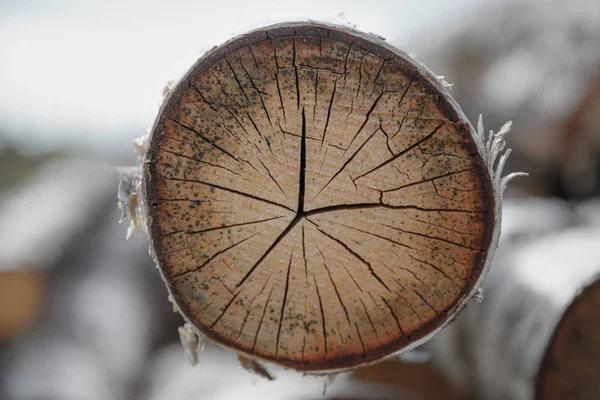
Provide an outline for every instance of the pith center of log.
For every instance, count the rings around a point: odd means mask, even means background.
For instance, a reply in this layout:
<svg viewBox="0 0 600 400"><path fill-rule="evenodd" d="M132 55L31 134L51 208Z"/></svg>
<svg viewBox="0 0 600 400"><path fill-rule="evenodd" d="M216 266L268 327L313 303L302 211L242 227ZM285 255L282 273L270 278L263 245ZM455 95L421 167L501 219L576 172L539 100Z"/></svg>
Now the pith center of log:
<svg viewBox="0 0 600 400"><path fill-rule="evenodd" d="M154 128L150 144L151 162L147 165L146 188L152 239L161 269L183 314L195 327L210 338L241 353L303 370L325 370L347 368L378 360L426 336L444 323L476 283L486 258L494 221L493 194L488 171L477 150L470 125L412 60L365 37L327 27L309 24L274 27L249 33L212 51L197 63L169 97Z"/></svg>

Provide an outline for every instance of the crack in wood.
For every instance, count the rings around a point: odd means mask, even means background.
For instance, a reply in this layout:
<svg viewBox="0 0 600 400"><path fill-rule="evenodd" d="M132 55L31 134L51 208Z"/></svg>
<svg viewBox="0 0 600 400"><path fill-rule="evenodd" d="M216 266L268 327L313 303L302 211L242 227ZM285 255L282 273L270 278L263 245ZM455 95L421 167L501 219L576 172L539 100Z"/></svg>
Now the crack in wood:
<svg viewBox="0 0 600 400"><path fill-rule="evenodd" d="M230 173L238 176L243 178L244 179L242 175L240 173L233 171L230 169L226 167L208 162L203 160L181 154L167 149L163 147L162 146L161 150L167 153L193 161L199 163L208 165L217 168L222 169Z"/></svg>
<svg viewBox="0 0 600 400"><path fill-rule="evenodd" d="M402 328L399 320L394 310L388 302L384 297L381 297L381 299L387 307L394 318L396 322L397 327L400 332L402 336L406 336Z"/></svg>
<svg viewBox="0 0 600 400"><path fill-rule="evenodd" d="M313 278L313 281L316 289L317 295L319 302L320 309L322 317L322 331L324 339L324 356L325 360L327 358L328 348L327 334L326 327L326 323L324 310L321 296L316 280L314 273L312 274Z"/></svg>
<svg viewBox="0 0 600 400"><path fill-rule="evenodd" d="M446 278L453 281L455 285L457 284L448 276L444 270L436 266L429 262L427 262L423 260L418 259L410 254L408 254L409 257L415 261L423 264L427 265L440 273ZM451 275L459 279L464 283L466 283L465 279L455 274Z"/></svg>
<svg viewBox="0 0 600 400"><path fill-rule="evenodd" d="M323 264L328 274L330 280L333 286L339 301L341 305L344 310L349 327L350 326L351 326L350 318L346 307L342 300L340 293L334 280L331 274L331 272L327 264L325 257L323 253L319 247L316 242L313 241L314 244L321 256L323 260Z"/></svg>
<svg viewBox="0 0 600 400"><path fill-rule="evenodd" d="M235 227L245 226L255 224L261 223L278 219L285 218L285 216L281 216L279 217L275 217L259 220L240 223L232 224L204 229L200 230L192 231L185 231L185 233L191 235L209 232L218 230L229 229Z"/></svg>
<svg viewBox="0 0 600 400"><path fill-rule="evenodd" d="M255 300L263 293L270 280L271 276L272 275L269 275L263 286L260 291L260 292L253 296L253 297L247 309L247 313L245 315L237 337L236 340L240 340L239 339L242 333L248 318L251 314L252 306L253 305Z"/></svg>
<svg viewBox="0 0 600 400"><path fill-rule="evenodd" d="M374 324L366 307L362 299L359 296L359 300L361 304L369 322L372 328L376 338L378 344L380 344L380 341L379 336L377 332L377 330Z"/></svg>
<svg viewBox="0 0 600 400"><path fill-rule="evenodd" d="M325 219L327 222L350 229L381 239L389 242L393 244L394 245L399 245L399 246L407 248L411 250L415 250L414 248L403 243L398 242L392 239L372 232L364 230L344 224L330 220Z"/></svg>
<svg viewBox="0 0 600 400"><path fill-rule="evenodd" d="M337 86L337 77L334 82L334 85L328 107L326 120L323 132L323 134L321 142L321 149L327 133L327 131L329 124L331 113L331 111L333 107L334 97L336 92Z"/></svg>
<svg viewBox="0 0 600 400"><path fill-rule="evenodd" d="M379 102L383 96L384 93L382 91L375 100L372 105L367 112L365 118L363 122L355 134L347 147L346 151L351 147L354 142L354 141L362 131L369 121L372 114L379 103Z"/></svg>
<svg viewBox="0 0 600 400"><path fill-rule="evenodd" d="M431 309L432 310L433 310L437 317L438 315L439 317L439 312L430 304L422 294L415 290L411 290Z"/></svg>
<svg viewBox="0 0 600 400"><path fill-rule="evenodd" d="M260 164L264 167L267 172L267 173L270 178L275 184L279 189L286 199L288 198L285 192L277 180L276 180L267 166L259 159Z"/></svg>
<svg viewBox="0 0 600 400"><path fill-rule="evenodd" d="M285 309L287 302L289 286L290 274L293 256L295 249L292 249L288 265L286 277L286 281L283 300L281 310L279 322L278 327L276 342L276 354L277 356L279 351L280 345L279 347L280 339L281 329L283 325L283 321Z"/></svg>
<svg viewBox="0 0 600 400"><path fill-rule="evenodd" d="M214 327L225 314L231 305L239 295L241 293L239 292L234 295L233 295L232 299L228 302L226 306L222 312L217 318L210 326L211 329L214 328Z"/></svg>
<svg viewBox="0 0 600 400"><path fill-rule="evenodd" d="M296 62L296 42L295 38L292 42L293 45L292 50L293 53L292 57L292 65L294 70L295 76L296 90L297 108L299 111L300 107L300 89L298 72L298 68Z"/></svg>
<svg viewBox="0 0 600 400"><path fill-rule="evenodd" d="M308 221L312 223L320 232L332 240L339 244L344 248L352 255L357 259L361 261L363 264L367 266L372 276L388 291L390 291L389 287L385 284L381 278L376 274L372 267L370 263L357 253L353 250L346 244L342 241L326 232L318 225L312 221L308 219Z"/></svg>
<svg viewBox="0 0 600 400"><path fill-rule="evenodd" d="M274 286L272 286L269 295L265 304L261 318L255 335L254 338L252 349L254 353L255 349L257 341L263 322L266 312L268 305L270 301Z"/></svg>
<svg viewBox="0 0 600 400"><path fill-rule="evenodd" d="M356 152L351 155L344 163L341 167L327 182L317 193L312 200L314 201L332 181L339 175L362 149L377 132L377 130L371 134L361 145L357 150Z"/></svg>
<svg viewBox="0 0 600 400"><path fill-rule="evenodd" d="M419 321L420 323L424 323L420 315L412 306L412 305L409 300L397 291L394 291L394 295L395 294L403 301L416 317ZM398 279L396 275L393 275L391 278L400 288L403 292L408 293L407 289L404 286ZM401 268L404 270L412 272L405 268ZM386 266L386 268L390 269L390 268Z"/></svg>
<svg viewBox="0 0 600 400"><path fill-rule="evenodd" d="M203 263L201 265L189 270L173 275L172 278L174 280L183 276L196 272L200 270L213 260L220 255L225 253L240 244L248 240L249 240L263 232L264 230L254 234L249 237L243 239L217 252L210 257Z"/></svg>
<svg viewBox="0 0 600 400"><path fill-rule="evenodd" d="M306 152L306 123L304 109L302 111L302 136L300 161L299 182L298 204L297 209L297 215L284 230L275 240L272 244L259 259L250 269L242 279L236 286L237 288L241 287L244 283L256 269L260 264L283 239L297 224L301 220L303 216L304 195L305 185Z"/></svg>
<svg viewBox="0 0 600 400"><path fill-rule="evenodd" d="M396 230L406 234L418 236L429 239L441 241L446 243L460 247L465 249L474 251L479 252L484 251L481 249L472 247L446 239L421 233L408 230L386 224L382 224L385 226Z"/></svg>
<svg viewBox="0 0 600 400"><path fill-rule="evenodd" d="M438 130L447 123L442 123L436 127L432 132L426 135L426 136L397 154L376 167L360 175L353 179L355 181L380 169L384 167L390 163L396 160L420 144L431 138Z"/></svg>

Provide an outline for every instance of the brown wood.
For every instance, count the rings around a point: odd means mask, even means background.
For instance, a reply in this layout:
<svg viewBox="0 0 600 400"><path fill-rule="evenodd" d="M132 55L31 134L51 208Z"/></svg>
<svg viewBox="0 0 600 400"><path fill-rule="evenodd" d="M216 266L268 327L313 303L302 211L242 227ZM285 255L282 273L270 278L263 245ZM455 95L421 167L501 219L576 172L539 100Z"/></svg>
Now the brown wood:
<svg viewBox="0 0 600 400"><path fill-rule="evenodd" d="M598 399L600 392L600 279L584 289L568 308L558 325L553 335L545 355L538 376L537 399L542 400L564 399L583 400Z"/></svg>
<svg viewBox="0 0 600 400"><path fill-rule="evenodd" d="M45 287L45 280L43 276L35 271L31 268L23 267L12 270L4 271L0 271L0 344L16 338L25 332L37 321L40 316L43 306Z"/></svg>
<svg viewBox="0 0 600 400"><path fill-rule="evenodd" d="M463 389L455 386L443 376L429 363L406 363L397 360L393 361L385 361L376 365L362 368L353 373L353 377L360 381L365 381L396 388L406 394L405 398L409 399L428 400L466 400L468 397Z"/></svg>
<svg viewBox="0 0 600 400"><path fill-rule="evenodd" d="M416 342L444 324L468 296L480 275L487 256L494 227L494 194L488 170L473 139L474 131L436 80L402 52L371 36L314 23L276 25L251 32L212 50L197 62L168 97L154 126L145 165L145 189L151 237L159 266L183 315L206 337L244 354L305 371L344 369L377 361Z"/></svg>

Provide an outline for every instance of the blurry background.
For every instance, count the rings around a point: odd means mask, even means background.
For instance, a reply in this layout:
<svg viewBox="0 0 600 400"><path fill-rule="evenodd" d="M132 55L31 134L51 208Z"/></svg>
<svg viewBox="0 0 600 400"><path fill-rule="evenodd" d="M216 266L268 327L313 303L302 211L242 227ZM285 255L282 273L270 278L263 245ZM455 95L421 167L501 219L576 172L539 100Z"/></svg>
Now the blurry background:
<svg viewBox="0 0 600 400"><path fill-rule="evenodd" d="M600 272L600 251L580 252L580 240L563 240L561 236L581 232L582 238L598 238L600 223L600 2L596 0L556 1L511 0L329 1L135 1L1 0L0 5L0 399L159 399L321 399L323 378L302 377L289 371L275 370L276 380L270 383L244 371L233 356L213 346L200 355L200 365L191 369L179 344L176 329L182 319L172 312L165 289L148 254L148 240L142 233L126 243L125 226L119 225L116 204L117 167L136 163L131 143L152 124L168 81L175 80L208 49L247 29L285 20L313 19L346 25L377 34L412 55L454 85L451 92L473 123L482 112L486 129L497 129L507 120L515 121L507 142L514 150L506 172L528 171L531 177L514 182L507 191L505 231L493 272L543 267L550 257L509 259L501 257L517 248L524 256L555 250L558 243L572 243L559 250L561 255L585 255L586 271ZM391 361L337 379L327 392L326 398L352 399L456 399L531 398L531 390L500 389L470 369L490 362L471 355L467 364L461 364L461 355L438 351L455 345L432 343L421 363ZM590 279L591 273L574 283L558 307L548 311L549 332L574 294ZM454 326L465 327L451 335L469 339L471 314L482 313L483 304L472 304ZM520 377L499 372L493 377L500 387L518 387ZM578 269L577 262L558 262L545 275ZM518 308L530 300L527 285L543 276L527 280ZM522 371L530 386L536 370ZM497 345L491 338L483 348ZM505 357L500 350L492 357Z"/></svg>

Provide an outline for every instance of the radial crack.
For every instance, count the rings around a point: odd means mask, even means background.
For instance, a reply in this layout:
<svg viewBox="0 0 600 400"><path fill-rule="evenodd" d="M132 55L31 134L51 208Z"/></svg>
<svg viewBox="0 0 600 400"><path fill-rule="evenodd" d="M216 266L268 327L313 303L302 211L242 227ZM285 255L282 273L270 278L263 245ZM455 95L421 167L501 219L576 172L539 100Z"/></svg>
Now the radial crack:
<svg viewBox="0 0 600 400"><path fill-rule="evenodd" d="M160 178L168 180L185 182L198 183L229 192L242 196L273 205L286 209L290 211L295 211L290 208L284 205L266 199L233 189L218 185L198 180L186 179L165 176L159 175Z"/></svg>
<svg viewBox="0 0 600 400"><path fill-rule="evenodd" d="M278 355L280 338L281 329L283 325L283 319L288 296L289 284L291 267L294 251L294 249L292 249L288 265L286 277L286 281L283 300L281 310L278 329L277 333L276 344L276 355Z"/></svg>
<svg viewBox="0 0 600 400"><path fill-rule="evenodd" d="M385 226L407 234L423 237L428 239L437 240L450 244L466 249L479 252L483 251L483 249L470 247L460 243L454 242L450 240L417 232L407 230L387 224L382 224Z"/></svg>
<svg viewBox="0 0 600 400"><path fill-rule="evenodd" d="M357 150L356 152L352 154L352 155L342 166L327 182L317 193L314 197L313 202L331 182L341 173L354 158L362 149L366 144L375 134L378 130L376 130L365 140Z"/></svg>
<svg viewBox="0 0 600 400"><path fill-rule="evenodd" d="M381 297L382 300L389 310L395 319L398 329L402 335L402 336L406 336L402 328L399 320L396 314L393 309L385 298Z"/></svg>
<svg viewBox="0 0 600 400"><path fill-rule="evenodd" d="M300 167L299 176L299 183L298 206L297 215L276 239L250 269L236 286L238 288L244 284L244 283L260 264L283 239L297 224L303 218L304 190L305 179L306 157L306 146L305 141L306 131L304 109L302 110L302 120L303 124L302 127L303 137L301 147Z"/></svg>
<svg viewBox="0 0 600 400"><path fill-rule="evenodd" d="M204 263L197 267L193 269L182 272L178 274L173 275L172 280L180 277L200 270L206 265L213 260L218 256L230 250L240 244L248 240L249 240L263 232L265 230L258 232L233 244L224 249L217 252L207 259Z"/></svg>
<svg viewBox="0 0 600 400"><path fill-rule="evenodd" d="M286 216L281 216L277 217L273 217L265 219L253 221L239 223L209 228L193 231L184 232L191 235L196 234L204 233L212 231L220 230L249 225L270 221L276 219L284 218Z"/></svg>
<svg viewBox="0 0 600 400"><path fill-rule="evenodd" d="M321 297L314 273L311 275L313 276L313 280L316 290L319 301L319 304L322 317L322 331L324 338L324 353L325 359L327 356L328 348L327 339L326 324L325 319L325 315Z"/></svg>
<svg viewBox="0 0 600 400"><path fill-rule="evenodd" d="M445 122L439 125L430 133L415 143L384 162L376 167L354 178L354 182L355 181L382 168L405 154L409 151L416 147L420 144L431 138L438 130L446 124Z"/></svg>
<svg viewBox="0 0 600 400"><path fill-rule="evenodd" d="M270 301L271 296L274 288L274 286L272 286L268 297L264 307L263 311L254 339L252 348L252 352L254 352L256 345L258 337L266 312L266 310Z"/></svg>
<svg viewBox="0 0 600 400"><path fill-rule="evenodd" d="M353 250L347 245L345 243L324 231L319 225L308 219L306 219L310 222L323 234L343 247L351 254L357 259L361 261L365 265L366 265L374 278L383 286L389 291L392 292L387 285L383 281L375 272L372 267L370 263L366 261L366 260Z"/></svg>

